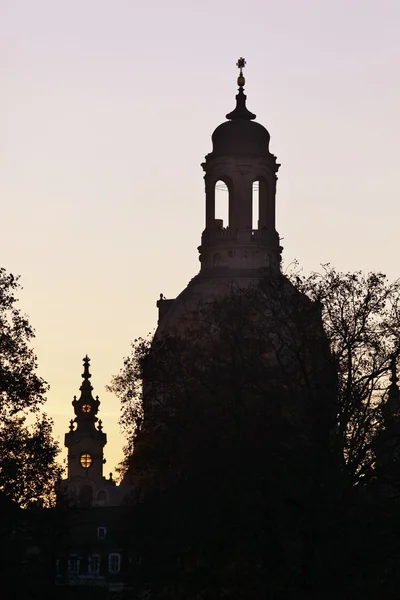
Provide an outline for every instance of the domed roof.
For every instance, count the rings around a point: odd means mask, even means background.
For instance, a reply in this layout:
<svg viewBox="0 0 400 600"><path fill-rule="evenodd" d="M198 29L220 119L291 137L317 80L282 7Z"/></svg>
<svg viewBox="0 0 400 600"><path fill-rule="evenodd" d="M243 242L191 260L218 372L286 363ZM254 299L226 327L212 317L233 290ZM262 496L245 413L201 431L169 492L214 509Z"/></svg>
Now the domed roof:
<svg viewBox="0 0 400 600"><path fill-rule="evenodd" d="M227 121L218 126L212 136L213 148L212 155L221 155L252 154L266 156L270 155L269 148L270 135L264 126L250 120L240 119Z"/></svg>
<svg viewBox="0 0 400 600"><path fill-rule="evenodd" d="M246 61L241 57L236 65L240 68L240 73L237 81L239 86L238 93L236 96L236 106L234 110L226 115L227 121L218 126L212 135L213 147L212 155L221 155L252 154L266 156L270 155L269 148L270 136L266 128L258 123L252 121L257 117L247 109L246 102L246 96L243 89L245 82L242 71Z"/></svg>
<svg viewBox="0 0 400 600"><path fill-rule="evenodd" d="M251 271L245 270L237 270L233 273L229 273L229 270L223 268L219 269L215 269L213 275L208 277L200 273L191 280L188 285L171 303L165 315L159 323L155 336L156 339L160 339L165 334L183 333L186 330L188 317L191 322L198 313L197 311L206 304L222 298L231 292L242 288L246 288L259 282L263 274L258 270Z"/></svg>

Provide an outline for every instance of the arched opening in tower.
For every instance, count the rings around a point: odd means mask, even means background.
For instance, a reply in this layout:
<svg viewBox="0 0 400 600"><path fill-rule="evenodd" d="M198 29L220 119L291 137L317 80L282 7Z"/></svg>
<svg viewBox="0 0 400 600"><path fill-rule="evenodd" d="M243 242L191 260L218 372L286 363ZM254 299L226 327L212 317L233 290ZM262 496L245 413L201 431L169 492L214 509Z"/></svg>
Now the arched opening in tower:
<svg viewBox="0 0 400 600"><path fill-rule="evenodd" d="M215 219L218 227L220 228L229 227L229 190L227 184L221 180L218 180L215 185Z"/></svg>
<svg viewBox="0 0 400 600"><path fill-rule="evenodd" d="M252 185L252 229L255 230L259 228L259 182L255 181Z"/></svg>
<svg viewBox="0 0 400 600"><path fill-rule="evenodd" d="M252 226L253 230L258 229L266 229L274 224L268 222L271 217L268 202L268 184L264 178L260 178L252 182Z"/></svg>

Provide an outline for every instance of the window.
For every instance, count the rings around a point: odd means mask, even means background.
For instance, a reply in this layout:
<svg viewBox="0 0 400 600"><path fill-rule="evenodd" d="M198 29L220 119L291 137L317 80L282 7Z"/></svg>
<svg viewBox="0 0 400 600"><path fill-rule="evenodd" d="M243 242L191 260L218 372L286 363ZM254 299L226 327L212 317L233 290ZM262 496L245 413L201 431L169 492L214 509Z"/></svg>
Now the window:
<svg viewBox="0 0 400 600"><path fill-rule="evenodd" d="M253 182L252 193L252 229L255 230L259 229L259 204L260 206L259 197L259 181Z"/></svg>
<svg viewBox="0 0 400 600"><path fill-rule="evenodd" d="M93 554L89 556L88 565L88 573L91 574L98 574L100 571L100 556L97 554Z"/></svg>
<svg viewBox="0 0 400 600"><path fill-rule="evenodd" d="M97 539L105 539L107 530L106 529L105 527L98 527L97 530Z"/></svg>
<svg viewBox="0 0 400 600"><path fill-rule="evenodd" d="M78 556L73 555L69 557L68 562L68 571L69 573L78 574L79 572L79 560Z"/></svg>
<svg viewBox="0 0 400 600"><path fill-rule="evenodd" d="M85 484L80 488L79 493L78 501L79 507L88 507L92 506L93 500L93 489L91 485L87 484Z"/></svg>
<svg viewBox="0 0 400 600"><path fill-rule="evenodd" d="M269 193L267 181L262 177L253 182L253 229L255 230L259 229L262 230L267 228L274 229L275 225L275 219L274 206L269 199Z"/></svg>
<svg viewBox="0 0 400 600"><path fill-rule="evenodd" d="M223 266L223 262L220 254L218 253L217 253L213 255L213 265L214 267Z"/></svg>
<svg viewBox="0 0 400 600"><path fill-rule="evenodd" d="M216 182L215 189L215 221L219 224L221 228L229 225L229 191L227 186L225 182L220 180Z"/></svg>
<svg viewBox="0 0 400 600"><path fill-rule="evenodd" d="M106 506L107 502L107 496L105 491L104 490L100 490L97 494L97 504L101 506Z"/></svg>
<svg viewBox="0 0 400 600"><path fill-rule="evenodd" d="M109 555L109 573L119 573L120 569L121 557L119 553L112 553L110 554Z"/></svg>
<svg viewBox="0 0 400 600"><path fill-rule="evenodd" d="M82 453L80 457L80 463L82 467L86 469L90 467L93 461L91 455L88 453Z"/></svg>

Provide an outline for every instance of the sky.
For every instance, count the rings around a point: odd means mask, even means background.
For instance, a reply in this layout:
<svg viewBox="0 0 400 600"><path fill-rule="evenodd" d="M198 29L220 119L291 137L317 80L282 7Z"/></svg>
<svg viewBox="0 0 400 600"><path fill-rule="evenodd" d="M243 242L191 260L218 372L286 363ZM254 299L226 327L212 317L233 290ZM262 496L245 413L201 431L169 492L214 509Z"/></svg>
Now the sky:
<svg viewBox="0 0 400 600"><path fill-rule="evenodd" d="M206 0L148 0L0 0L0 192L1 206L0 265L21 277L20 307L35 327L39 374L51 384L46 410L55 420L55 433L61 444L73 412L71 403L80 386L83 356L90 355L94 393L100 396L100 414L108 437L106 475L119 462L124 441L118 426L119 402L105 387L120 369L133 339L155 331L157 320L156 302L161 293L173 299L199 270L197 248L204 225L204 183L200 164L211 149L211 133L234 107L238 57L245 56L247 105L271 134L270 148L280 164L277 198L277 228L283 239L285 265L297 259L307 274L328 261L341 270L383 271L392 279L399 277L400 211L399 149L400 131L400 3L396 0Z"/></svg>

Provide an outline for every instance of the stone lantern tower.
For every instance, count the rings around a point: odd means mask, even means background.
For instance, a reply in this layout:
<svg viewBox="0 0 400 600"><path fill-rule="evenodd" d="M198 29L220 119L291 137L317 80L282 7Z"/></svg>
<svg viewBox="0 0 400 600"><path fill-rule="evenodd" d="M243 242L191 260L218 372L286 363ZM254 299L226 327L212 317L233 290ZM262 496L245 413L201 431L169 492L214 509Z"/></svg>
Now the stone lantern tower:
<svg viewBox="0 0 400 600"><path fill-rule="evenodd" d="M282 414L290 414L293 427L303 428L307 439L311 439L316 418L306 419L311 412L312 399L324 389L324 402L321 402L321 420L328 414L331 419L331 398L335 389L335 374L331 370L329 345L323 329L320 306L297 290L288 277L281 273L281 242L276 229L276 183L279 166L275 156L269 151L270 136L266 128L255 121L255 115L247 109L243 72L246 60L238 59L239 75L235 109L226 115L227 120L216 128L212 135L212 150L202 164L205 182L205 226L199 247L200 269L187 286L175 299L166 299L162 294L158 302L159 318L153 344L156 360L161 356L163 345L157 347L157 342L177 334L178 340L186 337L185 349L191 349L201 365L204 356L207 357L204 378L208 376L208 365L218 365L218 356L223 356L222 364L229 364L232 368L228 375L226 371L221 376L230 381L233 364L230 361L229 335L219 344L220 329L208 321L207 306L235 292L248 289L261 292L258 317L251 305L240 305L249 321L254 317L255 328L248 328L249 335L254 335L255 347L260 354L256 357L261 371L262 365L276 385L272 393L275 394L279 383ZM143 423L136 439L134 463L130 476L135 480L135 470L146 472L146 448L151 446L159 433L155 425L165 417L157 411L164 406L169 397L164 398L164 382L159 387L155 378L145 378L143 391ZM228 191L228 219L226 223L216 217L216 187L222 180ZM263 338L257 337L257 319L264 313ZM296 389L298 403L293 403L286 384L289 377L290 391ZM213 385L218 386L218 370L213 372ZM210 402L218 401L218 394L209 396ZM243 340L249 356L249 338ZM258 189L258 198L252 194L255 186ZM222 312L220 312L222 326L225 327ZM267 295L276 302L265 301ZM218 353L214 362L212 352Z"/></svg>
<svg viewBox="0 0 400 600"><path fill-rule="evenodd" d="M212 135L212 152L206 155L202 167L205 173L205 226L199 247L200 271L190 282L186 289L174 300L165 299L162 294L157 304L159 311L159 322L158 335L165 331L178 327L183 314L195 311L198 305L221 296L234 287L245 287L257 281L268 272L279 273L282 249L276 229L275 204L277 173L279 166L274 155L269 150L270 135L265 127L253 120L257 117L247 109L244 89L245 79L243 75L245 60L241 57L237 63L239 71L235 110L226 115L227 121L218 126ZM229 197L228 223L216 218L215 204L217 183L222 181L226 185ZM258 208L253 201L253 189L256 185L258 189ZM254 227L253 209L257 209L258 219Z"/></svg>
<svg viewBox="0 0 400 600"><path fill-rule="evenodd" d="M261 268L279 269L281 248L275 225L276 174L280 165L276 161L276 157L269 152L270 135L264 127L253 120L257 117L247 109L243 86L245 82L242 71L246 61L241 58L236 65L241 69L238 79L239 90L236 99L236 108L225 117L229 120L217 127L212 136L213 150L206 157L202 166L205 172L206 218L200 249L201 270L204 274L215 268L248 271ZM225 183L229 194L229 213L228 222L225 227L221 220L215 218L215 189L218 181ZM258 225L253 229L253 184L258 185Z"/></svg>

